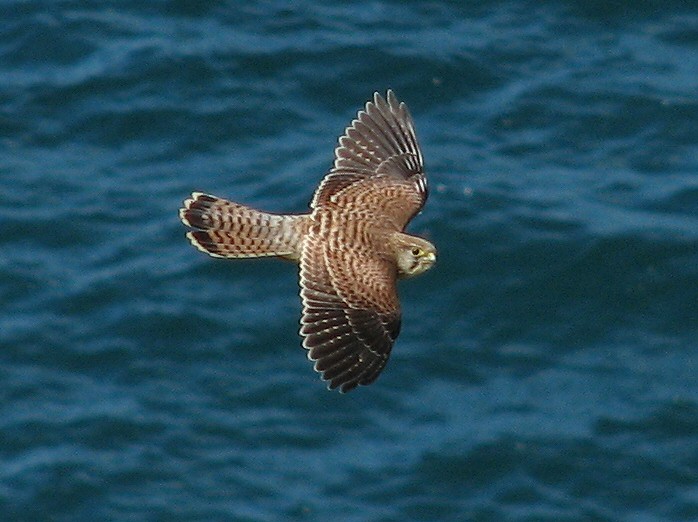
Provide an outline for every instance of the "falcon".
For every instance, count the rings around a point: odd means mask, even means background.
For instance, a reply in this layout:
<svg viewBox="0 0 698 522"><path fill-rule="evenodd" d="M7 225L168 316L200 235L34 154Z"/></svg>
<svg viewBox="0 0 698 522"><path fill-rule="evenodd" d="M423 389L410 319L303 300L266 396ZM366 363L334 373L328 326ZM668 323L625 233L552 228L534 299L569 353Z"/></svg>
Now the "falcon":
<svg viewBox="0 0 698 522"><path fill-rule="evenodd" d="M321 181L310 203L310 212L302 214L272 214L204 193L194 192L180 211L181 222L192 229L187 236L192 245L213 257L236 258L279 257L299 263L302 310L300 333L308 357L331 389L347 392L358 386L373 384L385 366L401 327L401 312L396 285L398 279L418 275L430 268L436 260L436 249L428 240L405 233L406 224L422 209L428 194L422 156L416 137L412 118L405 103L399 102L391 89L385 99L377 92L346 129L335 150L334 165Z"/></svg>

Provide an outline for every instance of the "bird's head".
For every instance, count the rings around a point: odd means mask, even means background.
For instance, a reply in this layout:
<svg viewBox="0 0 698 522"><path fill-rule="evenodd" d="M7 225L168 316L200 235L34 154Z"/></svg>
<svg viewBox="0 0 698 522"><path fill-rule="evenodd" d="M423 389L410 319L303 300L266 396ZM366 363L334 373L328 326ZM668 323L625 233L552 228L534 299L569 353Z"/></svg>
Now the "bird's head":
<svg viewBox="0 0 698 522"><path fill-rule="evenodd" d="M414 236L400 233L393 237L393 243L396 259L399 277L404 278L418 275L429 269L434 263L436 259L436 247L427 240Z"/></svg>

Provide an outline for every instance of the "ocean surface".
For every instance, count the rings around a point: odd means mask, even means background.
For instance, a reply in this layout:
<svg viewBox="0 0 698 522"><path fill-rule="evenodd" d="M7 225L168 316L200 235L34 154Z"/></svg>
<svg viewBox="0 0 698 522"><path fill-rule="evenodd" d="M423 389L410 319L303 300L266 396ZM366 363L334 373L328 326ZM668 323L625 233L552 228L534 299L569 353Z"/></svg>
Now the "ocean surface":
<svg viewBox="0 0 698 522"><path fill-rule="evenodd" d="M0 521L594 521L657 522L698 520L698 4L684 1L322 1L230 0L152 2L3 0L0 42ZM404 326L388 365L376 383L344 395L326 390L300 345L297 268L277 260L231 261L209 258L189 246L177 214L182 201L196 189L273 212L303 212L332 159L337 138L367 100L390 87L411 107L423 151L431 192L428 204L408 229L435 242L440 254L433 270L400 284Z"/></svg>

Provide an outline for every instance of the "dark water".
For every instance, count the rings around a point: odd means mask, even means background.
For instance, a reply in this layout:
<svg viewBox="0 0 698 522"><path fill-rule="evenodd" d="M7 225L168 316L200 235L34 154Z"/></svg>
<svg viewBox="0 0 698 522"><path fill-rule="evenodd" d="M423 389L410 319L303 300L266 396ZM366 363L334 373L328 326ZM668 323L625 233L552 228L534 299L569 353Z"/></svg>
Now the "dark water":
<svg viewBox="0 0 698 522"><path fill-rule="evenodd" d="M693 2L448 2L312 1L100 2L3 1L0 41L0 520L325 521L690 521L698 519L698 11ZM389 365L376 384L345 395L327 392L311 368L296 333L300 310L295 268L277 261L227 262L208 258L188 246L176 210L191 190L203 190L273 211L302 211L331 160L336 138L372 93L390 87L409 104L416 121L432 189L427 207L410 228L437 243L441 254L434 270L401 286L405 325Z"/></svg>

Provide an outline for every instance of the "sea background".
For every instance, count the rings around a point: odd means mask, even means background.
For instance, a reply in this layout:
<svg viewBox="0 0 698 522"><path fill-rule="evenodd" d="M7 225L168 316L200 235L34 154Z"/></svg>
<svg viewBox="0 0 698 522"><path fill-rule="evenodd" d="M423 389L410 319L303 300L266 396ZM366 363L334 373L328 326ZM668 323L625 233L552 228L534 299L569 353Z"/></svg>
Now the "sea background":
<svg viewBox="0 0 698 522"><path fill-rule="evenodd" d="M4 1L0 37L0 518L4 521L689 521L698 520L698 5L683 1L297 1ZM337 138L373 92L390 88L411 107L425 159L431 194L425 209L408 228L436 243L440 254L433 271L400 284L404 326L387 368L376 383L344 395L327 391L300 347L297 273L293 264L270 260L233 262L209 258L189 246L176 211L192 190L209 192L271 211L304 212L318 182L330 166Z"/></svg>

